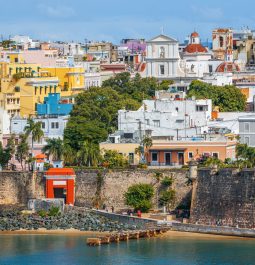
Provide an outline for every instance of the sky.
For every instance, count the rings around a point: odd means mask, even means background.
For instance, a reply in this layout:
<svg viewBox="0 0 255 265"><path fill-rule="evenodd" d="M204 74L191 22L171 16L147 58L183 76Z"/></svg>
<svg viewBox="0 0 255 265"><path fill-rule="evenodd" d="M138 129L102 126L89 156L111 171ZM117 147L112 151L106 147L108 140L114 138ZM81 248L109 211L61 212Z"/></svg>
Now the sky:
<svg viewBox="0 0 255 265"><path fill-rule="evenodd" d="M217 27L230 27L237 29L244 27L255 29L255 0L203 0L135 0L45 0L0 0L0 35L7 39L9 35L13 36L17 34L30 36L34 39L39 39L45 41L63 40L68 41L100 40L109 41L118 44L122 38L142 38L149 39L161 33L163 28L163 33L181 41L184 40L186 36L195 30L199 32L203 40L210 39L212 30Z"/></svg>

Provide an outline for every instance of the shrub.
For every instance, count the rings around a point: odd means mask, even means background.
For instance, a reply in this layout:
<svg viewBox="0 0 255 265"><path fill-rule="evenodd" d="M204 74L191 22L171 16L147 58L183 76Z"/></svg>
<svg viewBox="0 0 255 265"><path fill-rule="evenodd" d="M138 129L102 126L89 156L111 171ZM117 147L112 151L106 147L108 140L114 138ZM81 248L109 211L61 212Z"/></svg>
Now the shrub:
<svg viewBox="0 0 255 265"><path fill-rule="evenodd" d="M164 187L168 187L172 186L173 182L173 178L171 177L165 177L161 182L161 183Z"/></svg>
<svg viewBox="0 0 255 265"><path fill-rule="evenodd" d="M173 202L174 198L175 200L175 191L173 190L167 190L169 191L164 191L160 194L160 198L159 199L160 205L165 206L169 206L170 203Z"/></svg>
<svg viewBox="0 0 255 265"><path fill-rule="evenodd" d="M43 209L40 210L36 213L40 214L38 215L43 218L47 216L47 211Z"/></svg>
<svg viewBox="0 0 255 265"><path fill-rule="evenodd" d="M50 206L52 207L49 209L49 211L48 215L51 216L58 216L60 213L59 207Z"/></svg>
<svg viewBox="0 0 255 265"><path fill-rule="evenodd" d="M136 210L140 210L143 212L148 212L150 208L151 210L152 205L151 200L153 196L154 193L153 186L149 184L138 184L131 186L125 194L125 196L126 204L133 207Z"/></svg>

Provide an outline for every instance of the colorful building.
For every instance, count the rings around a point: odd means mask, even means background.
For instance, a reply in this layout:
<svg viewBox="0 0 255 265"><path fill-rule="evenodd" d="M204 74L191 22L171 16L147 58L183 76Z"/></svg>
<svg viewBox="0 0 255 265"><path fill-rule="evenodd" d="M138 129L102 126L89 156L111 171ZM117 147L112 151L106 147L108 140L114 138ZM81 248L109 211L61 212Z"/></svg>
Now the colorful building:
<svg viewBox="0 0 255 265"><path fill-rule="evenodd" d="M73 107L73 104L68 103L68 100L63 100L61 101L60 93L50 93L47 98L46 96L43 104L37 104L37 115L69 115Z"/></svg>
<svg viewBox="0 0 255 265"><path fill-rule="evenodd" d="M36 104L42 103L45 97L50 93L60 93L60 89L58 85L59 81L57 77L52 77L51 75L43 73L41 70L40 65L36 64L10 63L2 62L4 63L0 63L1 92L0 95L0 106L4 108L10 115L15 115L20 114L21 116L25 116L34 115L36 108Z"/></svg>
<svg viewBox="0 0 255 265"><path fill-rule="evenodd" d="M49 67L47 68L42 68L42 71L46 74L57 77L59 80L59 84L61 91L61 97L69 97L77 94L84 90L85 88L84 68L80 67Z"/></svg>
<svg viewBox="0 0 255 265"><path fill-rule="evenodd" d="M237 141L233 136L229 137L221 136L213 137L208 134L208 141L200 138L194 138L189 140L183 141L168 141L158 140L153 141L153 145L147 152L147 161L150 166L181 166L187 164L191 160L195 159L195 160L199 159L203 157L214 157L219 159L223 161L228 158L234 160L236 156L235 152Z"/></svg>
<svg viewBox="0 0 255 265"><path fill-rule="evenodd" d="M50 199L61 198L65 200L65 204L70 205L74 205L75 199L75 178L76 176L74 170L70 168L51 168L45 173L46 183L46 198Z"/></svg>

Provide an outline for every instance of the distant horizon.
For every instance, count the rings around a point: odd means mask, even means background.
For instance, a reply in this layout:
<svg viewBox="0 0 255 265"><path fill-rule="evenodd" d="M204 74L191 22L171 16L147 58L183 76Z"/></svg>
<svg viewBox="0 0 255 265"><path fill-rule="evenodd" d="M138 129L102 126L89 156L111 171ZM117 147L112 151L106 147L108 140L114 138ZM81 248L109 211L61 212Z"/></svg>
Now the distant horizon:
<svg viewBox="0 0 255 265"><path fill-rule="evenodd" d="M84 39L96 41L107 41L117 44L124 38L142 38L147 40L161 33L164 27L164 34L172 37L182 42L189 34L195 30L199 33L202 41L211 40L212 29L221 27L226 28L240 29L249 26L250 30L254 24L255 16L253 11L255 7L255 2L251 0L245 0L240 4L239 0L225 1L216 0L213 2L207 3L201 0L183 0L182 2L172 3L166 0L160 0L156 3L151 0L146 0L139 1L129 0L125 5L116 0L98 0L97 5L89 1L75 0L71 3L67 0L44 0L43 3L38 0L25 0L26 4L23 2L15 0L8 2L0 0L1 7L0 14L0 33L6 40L10 36L19 35L26 35L36 40L49 41L84 42Z"/></svg>

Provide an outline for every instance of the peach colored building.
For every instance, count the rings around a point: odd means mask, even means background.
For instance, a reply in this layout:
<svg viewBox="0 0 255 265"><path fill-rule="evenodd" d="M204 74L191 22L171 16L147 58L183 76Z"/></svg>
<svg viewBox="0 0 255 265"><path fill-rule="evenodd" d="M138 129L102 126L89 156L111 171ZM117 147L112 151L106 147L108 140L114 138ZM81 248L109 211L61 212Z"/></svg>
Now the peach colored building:
<svg viewBox="0 0 255 265"><path fill-rule="evenodd" d="M227 158L235 159L236 155L235 151L237 142L233 137L229 137L219 136L218 138L210 139L208 135L208 140L197 139L182 141L162 141L164 140L153 141L153 145L147 152L147 160L149 165L154 166L178 166L186 164L193 159L197 159L203 156L209 156L218 158L223 161Z"/></svg>

